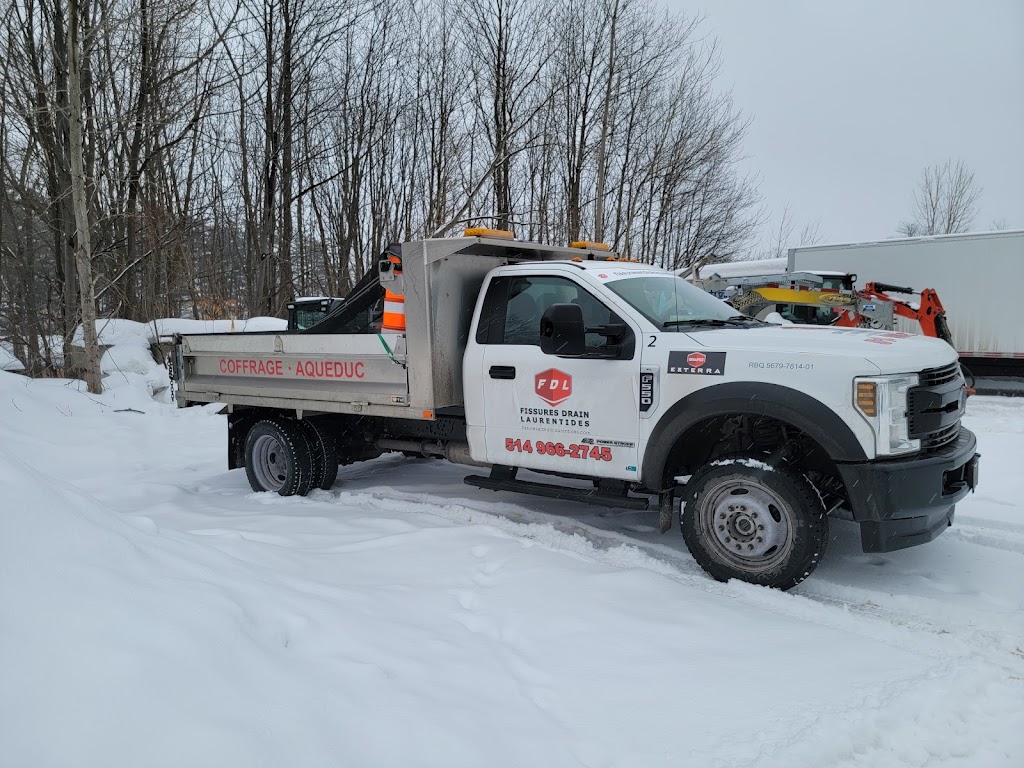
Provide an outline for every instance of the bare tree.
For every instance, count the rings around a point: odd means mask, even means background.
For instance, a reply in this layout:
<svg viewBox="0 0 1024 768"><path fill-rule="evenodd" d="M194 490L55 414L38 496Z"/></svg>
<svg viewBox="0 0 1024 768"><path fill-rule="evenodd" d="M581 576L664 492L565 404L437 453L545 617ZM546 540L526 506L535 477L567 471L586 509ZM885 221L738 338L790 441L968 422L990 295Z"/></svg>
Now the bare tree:
<svg viewBox="0 0 1024 768"><path fill-rule="evenodd" d="M67 48L68 54L69 150L72 199L76 231L74 252L80 291L81 316L84 335L86 382L91 393L100 394L102 390L99 347L97 338L95 293L91 263L92 253L84 164L82 90L82 42L80 38L80 19L82 12L78 0L68 0Z"/></svg>
<svg viewBox="0 0 1024 768"><path fill-rule="evenodd" d="M556 243L596 237L643 261L676 268L703 258L728 258L744 249L759 221L757 180L739 170L747 119L717 85L720 52L699 18L667 12L657 0L487 0L472 4L441 0L78 0L77 108L69 104L69 6L58 0L20 0L0 10L0 340L13 344L34 370L60 371L52 340L70 337L83 311L141 319L177 315L212 317L278 312L294 293L344 293L390 241L455 234L467 223L513 225L521 236Z"/></svg>
<svg viewBox="0 0 1024 768"><path fill-rule="evenodd" d="M814 245L820 242L823 238L820 232L820 220L805 223L797 233L795 224L790 206L786 205L783 209L779 224L763 242L756 253L756 259L773 259L786 257L789 249L793 247Z"/></svg>
<svg viewBox="0 0 1024 768"><path fill-rule="evenodd" d="M953 161L949 158L944 164L925 167L915 193L912 217L900 223L896 232L909 237L968 232L977 214L977 203L983 191L975 182L975 175L962 160Z"/></svg>
<svg viewBox="0 0 1024 768"><path fill-rule="evenodd" d="M472 67L476 109L479 122L476 127L483 132L487 142L486 165L491 178L491 203L495 224L500 228L509 229L518 213L514 207L516 158L536 137L529 132L535 117L544 107L549 92L545 86L545 72L552 53L546 42L544 7L526 0L482 0L465 6L467 32L466 43Z"/></svg>

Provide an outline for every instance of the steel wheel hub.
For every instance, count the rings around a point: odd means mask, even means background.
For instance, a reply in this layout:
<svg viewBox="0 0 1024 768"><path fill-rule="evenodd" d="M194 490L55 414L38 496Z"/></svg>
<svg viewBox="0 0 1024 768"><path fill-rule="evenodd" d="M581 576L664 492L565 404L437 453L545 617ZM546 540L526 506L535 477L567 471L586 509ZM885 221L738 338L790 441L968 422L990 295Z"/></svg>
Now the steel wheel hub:
<svg viewBox="0 0 1024 768"><path fill-rule="evenodd" d="M709 541L725 559L746 568L755 566L760 570L773 564L784 557L793 538L792 516L784 503L772 490L754 481L733 480L711 489L701 504L700 513L701 525Z"/></svg>
<svg viewBox="0 0 1024 768"><path fill-rule="evenodd" d="M289 468L289 463L282 445L275 437L268 435L261 435L254 443L252 453L254 461L253 471L261 485L269 491L279 491L286 481Z"/></svg>

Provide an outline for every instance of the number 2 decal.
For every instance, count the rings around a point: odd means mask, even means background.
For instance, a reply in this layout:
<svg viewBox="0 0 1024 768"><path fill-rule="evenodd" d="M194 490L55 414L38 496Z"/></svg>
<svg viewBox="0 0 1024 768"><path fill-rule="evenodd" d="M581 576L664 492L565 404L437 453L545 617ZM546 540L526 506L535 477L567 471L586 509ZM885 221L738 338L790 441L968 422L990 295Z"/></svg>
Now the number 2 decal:
<svg viewBox="0 0 1024 768"><path fill-rule="evenodd" d="M648 347L654 347L657 337L651 334L649 342Z"/></svg>

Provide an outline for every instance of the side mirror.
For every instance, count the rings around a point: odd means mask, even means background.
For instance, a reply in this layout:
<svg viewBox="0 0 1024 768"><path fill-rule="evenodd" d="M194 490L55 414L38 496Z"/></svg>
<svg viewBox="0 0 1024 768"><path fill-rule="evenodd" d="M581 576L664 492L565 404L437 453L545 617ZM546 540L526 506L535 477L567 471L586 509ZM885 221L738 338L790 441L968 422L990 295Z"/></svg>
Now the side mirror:
<svg viewBox="0 0 1024 768"><path fill-rule="evenodd" d="M585 352L585 329L582 308L574 304L565 303L550 305L544 312L540 321L540 344L542 352L546 354L573 357L582 356Z"/></svg>

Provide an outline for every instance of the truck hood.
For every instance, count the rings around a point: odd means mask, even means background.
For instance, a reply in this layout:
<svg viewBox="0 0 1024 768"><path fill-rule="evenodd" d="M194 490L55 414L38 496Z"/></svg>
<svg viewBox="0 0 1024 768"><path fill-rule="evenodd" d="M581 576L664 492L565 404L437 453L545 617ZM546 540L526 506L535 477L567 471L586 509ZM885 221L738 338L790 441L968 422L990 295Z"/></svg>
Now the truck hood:
<svg viewBox="0 0 1024 768"><path fill-rule="evenodd" d="M946 343L935 338L880 330L799 325L748 328L725 328L688 332L688 336L700 345L709 349L728 351L742 351L762 354L767 358L772 355L793 354L809 354L836 357L863 359L875 365L881 374L908 373L948 365L958 359L956 351Z"/></svg>

